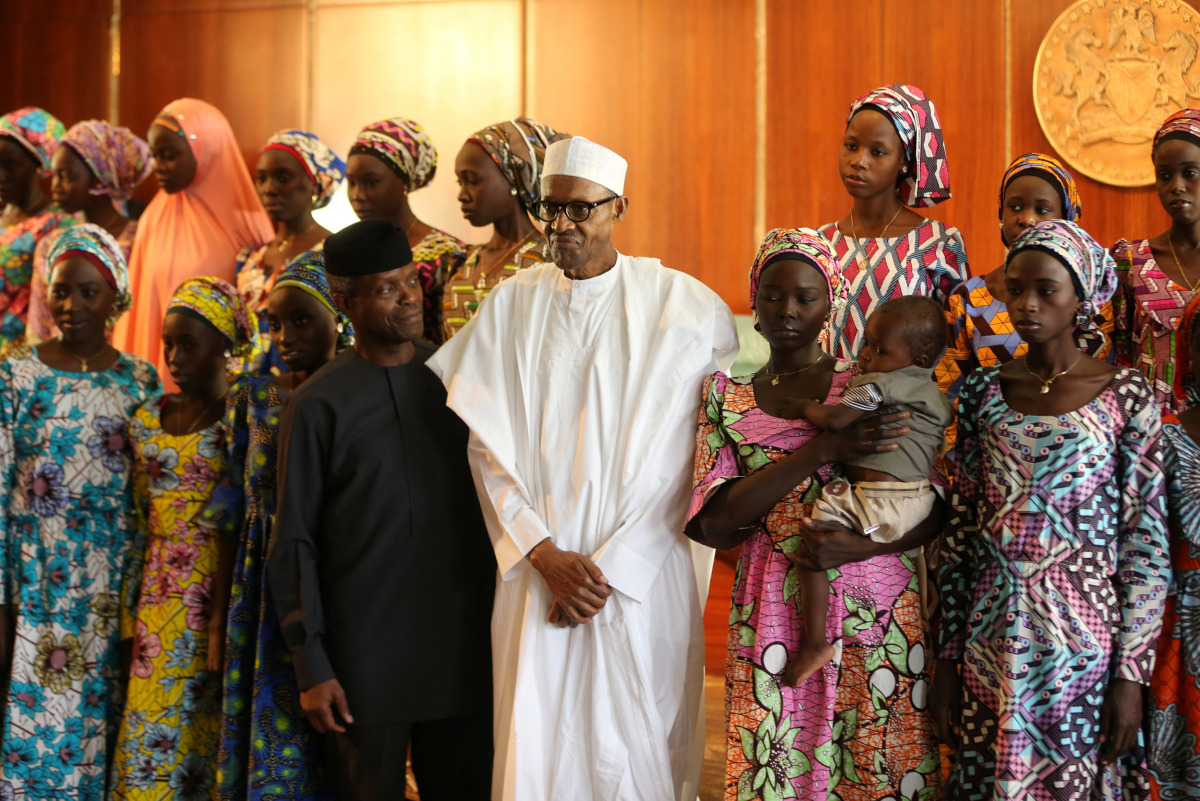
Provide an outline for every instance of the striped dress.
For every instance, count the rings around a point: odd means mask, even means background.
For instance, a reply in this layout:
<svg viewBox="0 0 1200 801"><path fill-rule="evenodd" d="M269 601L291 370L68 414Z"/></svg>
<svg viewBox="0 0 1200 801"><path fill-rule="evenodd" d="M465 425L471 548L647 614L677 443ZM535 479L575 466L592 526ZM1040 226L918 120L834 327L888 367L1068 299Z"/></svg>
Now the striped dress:
<svg viewBox="0 0 1200 801"><path fill-rule="evenodd" d="M837 360L851 361L857 360L866 319L878 305L891 299L907 295L929 296L944 305L952 290L970 274L963 239L958 230L935 220L927 220L907 234L892 238L856 238L844 235L835 222L824 226L819 231L829 240L847 282L849 302L834 314L830 337L826 346Z"/></svg>

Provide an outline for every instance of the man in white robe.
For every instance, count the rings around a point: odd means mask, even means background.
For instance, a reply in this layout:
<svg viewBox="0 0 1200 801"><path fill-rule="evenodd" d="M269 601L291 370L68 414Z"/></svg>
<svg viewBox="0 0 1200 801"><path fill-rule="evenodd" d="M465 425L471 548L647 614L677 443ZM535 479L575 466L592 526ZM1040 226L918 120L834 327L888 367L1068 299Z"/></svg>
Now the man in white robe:
<svg viewBox="0 0 1200 801"><path fill-rule="evenodd" d="M471 322L427 363L448 387L448 404L471 428L470 462L498 561L499 577L492 622L495 705L494 799L525 801L695 801L703 746L703 597L708 575L698 575L682 528L690 494L700 384L714 369L728 370L738 346L730 309L705 285L652 259L620 255L612 245L612 229L627 213L624 158L578 136L555 143L546 152L542 200L534 210L545 225L553 263L521 271L494 289Z"/></svg>

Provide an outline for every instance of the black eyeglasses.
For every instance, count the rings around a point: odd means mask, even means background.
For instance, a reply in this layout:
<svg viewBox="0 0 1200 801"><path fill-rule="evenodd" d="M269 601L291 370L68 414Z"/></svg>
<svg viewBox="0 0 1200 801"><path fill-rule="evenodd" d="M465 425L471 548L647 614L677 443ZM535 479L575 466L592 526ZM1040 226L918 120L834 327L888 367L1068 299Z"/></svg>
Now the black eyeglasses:
<svg viewBox="0 0 1200 801"><path fill-rule="evenodd" d="M594 209L617 199L620 195L614 195L601 201L589 202L576 200L565 203L560 203L549 201L537 201L531 205L531 209L536 217L542 221L548 223L554 222L561 211L565 211L567 218L572 221L578 223L587 220Z"/></svg>

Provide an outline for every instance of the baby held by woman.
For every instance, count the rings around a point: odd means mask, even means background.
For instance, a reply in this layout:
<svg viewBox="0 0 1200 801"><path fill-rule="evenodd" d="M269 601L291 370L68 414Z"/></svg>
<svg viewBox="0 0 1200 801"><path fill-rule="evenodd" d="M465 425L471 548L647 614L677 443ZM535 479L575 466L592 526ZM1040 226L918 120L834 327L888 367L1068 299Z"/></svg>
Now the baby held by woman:
<svg viewBox="0 0 1200 801"><path fill-rule="evenodd" d="M838 405L826 405L810 399L796 401L800 415L822 429L841 430L867 415L908 410L910 417L901 424L911 429L909 435L896 439L897 450L864 456L844 465L844 478L827 483L814 509L813 518L836 521L877 542L895 542L930 514L936 494L928 479L934 462L945 448L945 430L954 420L953 408L931 375L946 345L946 326L942 307L931 298L908 296L894 299L878 307L867 320L858 363L861 374L852 380ZM826 633L830 587L827 572L803 570L800 574L801 607L804 614L804 632L799 649L787 666L785 680L794 687L822 668L835 655Z"/></svg>

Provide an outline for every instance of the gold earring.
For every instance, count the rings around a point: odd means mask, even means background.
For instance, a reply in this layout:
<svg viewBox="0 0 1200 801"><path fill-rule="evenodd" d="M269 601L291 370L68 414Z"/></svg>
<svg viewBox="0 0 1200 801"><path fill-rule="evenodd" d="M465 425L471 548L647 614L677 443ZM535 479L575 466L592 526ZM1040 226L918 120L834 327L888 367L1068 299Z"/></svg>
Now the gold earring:
<svg viewBox="0 0 1200 801"><path fill-rule="evenodd" d="M510 188L510 195L515 197L518 195L518 191L515 187L511 187L513 188Z"/></svg>

